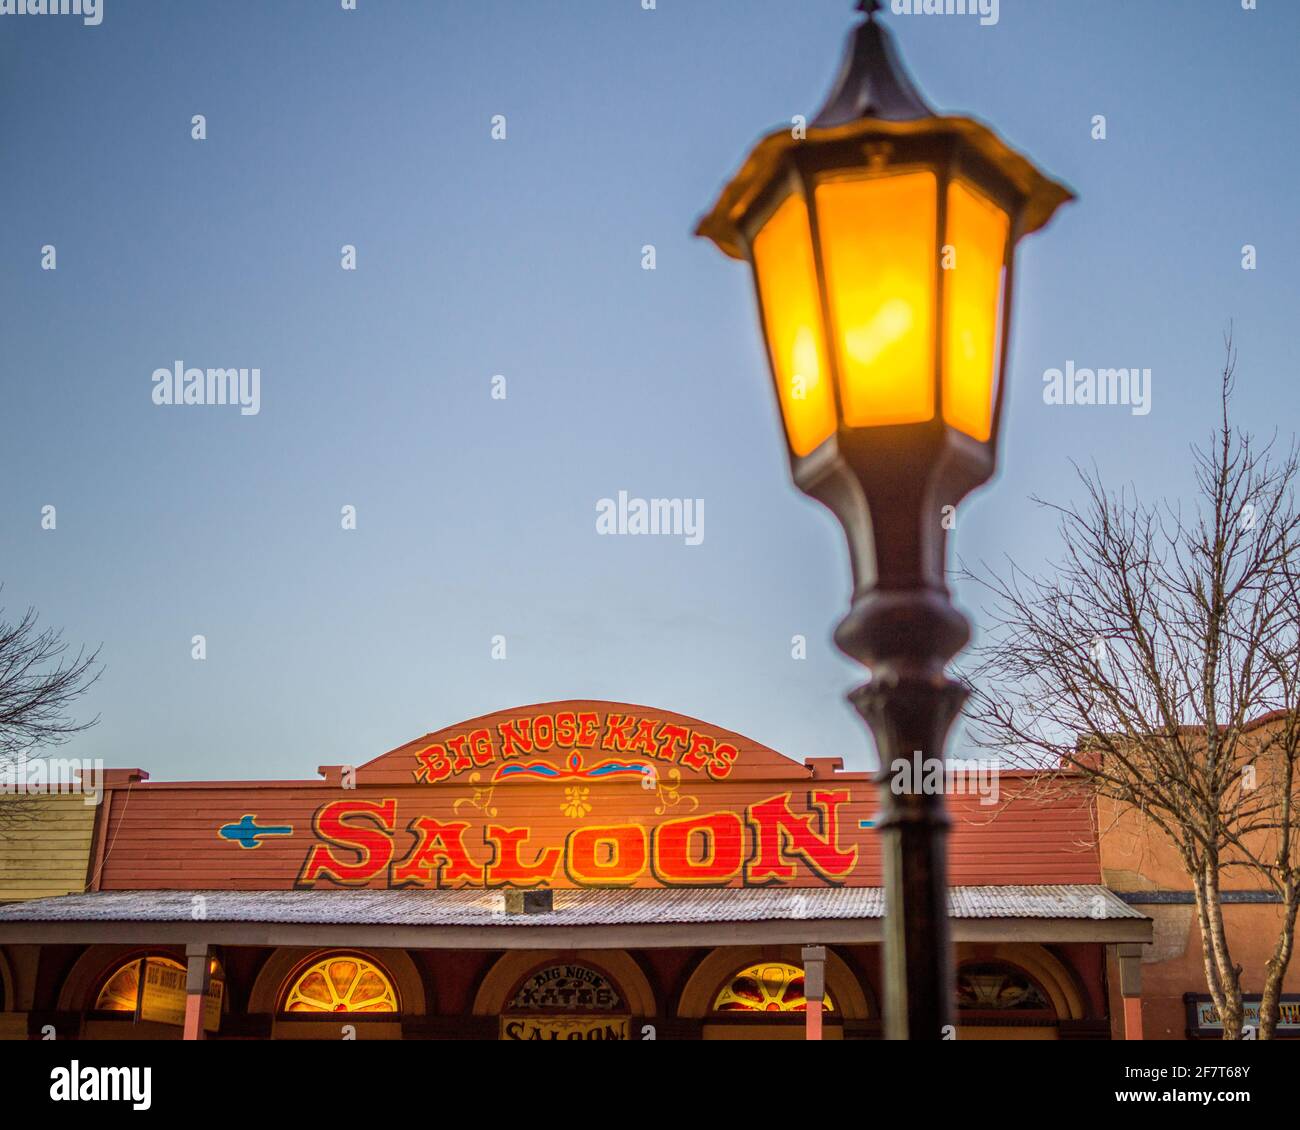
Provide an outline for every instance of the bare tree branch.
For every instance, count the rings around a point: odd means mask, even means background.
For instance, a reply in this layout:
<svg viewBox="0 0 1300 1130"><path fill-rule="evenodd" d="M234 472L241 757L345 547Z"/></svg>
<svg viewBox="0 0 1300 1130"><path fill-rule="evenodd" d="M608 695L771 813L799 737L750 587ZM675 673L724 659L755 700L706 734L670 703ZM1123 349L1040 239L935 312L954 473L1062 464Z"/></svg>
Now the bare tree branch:
<svg viewBox="0 0 1300 1130"><path fill-rule="evenodd" d="M98 650L88 653L83 648L72 655L59 630L38 627L37 613L30 608L15 622L5 621L0 607L0 770L7 766L12 776L20 759L44 748L61 744L94 725L99 720L77 721L71 712L74 703L97 680L102 670L98 664ZM30 799L18 791L0 795L0 829L13 826L30 818L33 811Z"/></svg>
<svg viewBox="0 0 1300 1130"><path fill-rule="evenodd" d="M1034 768L1042 790L1084 777L1098 798L1137 815L1173 843L1195 893L1209 988L1229 1039L1242 1030L1241 968L1232 961L1219 890L1223 874L1241 868L1260 877L1284 902L1283 926L1266 981L1261 1036L1272 1036L1282 975L1291 954L1300 884L1300 833L1295 824L1300 744L1300 519L1294 493L1300 465L1295 447L1280 455L1230 424L1237 358L1229 331L1221 380L1220 418L1208 445L1191 449L1196 506L1143 502L1133 487L1109 490L1096 468L1075 467L1082 499L1065 504L1034 500L1057 515L1062 552L1040 575L1011 564L1000 574L986 566L961 572L983 592L983 635L964 674L974 690L967 713L972 740L1008 765Z"/></svg>

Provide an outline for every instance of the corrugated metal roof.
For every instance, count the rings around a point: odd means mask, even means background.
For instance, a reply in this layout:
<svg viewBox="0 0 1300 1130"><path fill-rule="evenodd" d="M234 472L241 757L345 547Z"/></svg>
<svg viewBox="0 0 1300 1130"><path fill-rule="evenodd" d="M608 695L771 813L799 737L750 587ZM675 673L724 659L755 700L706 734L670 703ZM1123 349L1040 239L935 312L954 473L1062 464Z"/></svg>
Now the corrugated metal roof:
<svg viewBox="0 0 1300 1130"><path fill-rule="evenodd" d="M508 914L501 891L463 890L133 891L100 892L62 896L0 906L0 922L173 922L194 920L286 924L438 926L583 926L739 922L784 920L878 919L884 916L884 891L880 888L731 888L719 889L555 890L552 912ZM1146 917L1101 885L961 886L950 890L951 916L958 919L1142 919Z"/></svg>

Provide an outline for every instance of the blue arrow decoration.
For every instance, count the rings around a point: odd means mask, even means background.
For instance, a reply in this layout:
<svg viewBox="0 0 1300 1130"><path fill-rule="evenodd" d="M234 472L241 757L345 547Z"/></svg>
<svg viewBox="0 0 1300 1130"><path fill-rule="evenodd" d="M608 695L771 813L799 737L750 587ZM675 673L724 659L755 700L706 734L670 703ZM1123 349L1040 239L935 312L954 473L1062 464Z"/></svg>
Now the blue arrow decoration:
<svg viewBox="0 0 1300 1130"><path fill-rule="evenodd" d="M260 837L269 836L292 835L294 830L292 826L287 825L275 826L263 826L257 825L255 814L245 814L238 823L226 824L219 829L219 836L238 843L243 849L255 849L261 846Z"/></svg>

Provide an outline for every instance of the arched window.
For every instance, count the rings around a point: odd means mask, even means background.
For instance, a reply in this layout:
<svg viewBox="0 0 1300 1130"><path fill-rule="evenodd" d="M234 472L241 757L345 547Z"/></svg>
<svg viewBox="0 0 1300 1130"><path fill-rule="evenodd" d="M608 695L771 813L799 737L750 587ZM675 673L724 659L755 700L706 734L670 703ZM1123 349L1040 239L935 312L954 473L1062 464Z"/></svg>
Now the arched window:
<svg viewBox="0 0 1300 1130"><path fill-rule="evenodd" d="M804 991L804 974L802 969L792 964L777 962L766 962L749 966L736 974L718 993L713 1005L714 1011L724 1013L791 1013L808 1011ZM828 1012L835 1010L830 995L826 994L823 999L824 1010Z"/></svg>
<svg viewBox="0 0 1300 1130"><path fill-rule="evenodd" d="M312 961L291 978L281 1011L288 1013L396 1013L400 1010L397 994L390 977L374 962L355 954L334 954Z"/></svg>
<svg viewBox="0 0 1300 1130"><path fill-rule="evenodd" d="M959 1009L966 1012L1026 1012L1049 1013L1053 1008L1040 986L1024 971L1006 962L976 962L964 965L959 969L957 977L957 993Z"/></svg>
<svg viewBox="0 0 1300 1130"><path fill-rule="evenodd" d="M508 998L500 1019L500 1037L506 1040L627 1040L631 1038L629 1010L621 990L603 970L583 962L552 962L534 969L518 983Z"/></svg>
<svg viewBox="0 0 1300 1130"><path fill-rule="evenodd" d="M183 1025L186 1005L186 969L178 960L159 954L151 954L132 958L118 965L104 978L95 999L94 1011L131 1015L133 1020ZM215 956L211 961L208 992L205 996L203 1026L208 1032L219 1029L224 991L224 973Z"/></svg>

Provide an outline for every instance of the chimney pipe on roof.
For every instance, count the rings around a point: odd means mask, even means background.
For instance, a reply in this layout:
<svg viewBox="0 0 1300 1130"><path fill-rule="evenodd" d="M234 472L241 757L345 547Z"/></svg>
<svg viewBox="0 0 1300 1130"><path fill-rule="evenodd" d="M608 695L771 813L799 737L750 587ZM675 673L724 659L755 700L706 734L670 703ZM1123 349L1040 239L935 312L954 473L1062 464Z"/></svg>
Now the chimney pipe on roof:
<svg viewBox="0 0 1300 1130"><path fill-rule="evenodd" d="M548 888L534 890L525 890L509 889L505 891L505 905L507 914L537 914L553 912L553 891Z"/></svg>

